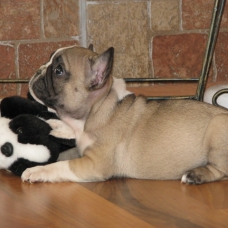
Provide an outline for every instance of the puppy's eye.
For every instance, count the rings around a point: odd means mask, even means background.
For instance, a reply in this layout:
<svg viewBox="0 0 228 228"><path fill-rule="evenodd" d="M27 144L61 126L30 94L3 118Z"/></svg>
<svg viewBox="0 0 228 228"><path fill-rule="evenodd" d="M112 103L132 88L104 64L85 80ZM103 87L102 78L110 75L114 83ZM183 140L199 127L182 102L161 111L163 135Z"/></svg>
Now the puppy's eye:
<svg viewBox="0 0 228 228"><path fill-rule="evenodd" d="M63 65L59 65L54 69L54 73L58 76L59 76L63 75L64 71L63 67L61 66Z"/></svg>
<svg viewBox="0 0 228 228"><path fill-rule="evenodd" d="M16 132L18 133L16 134L22 134L23 132L23 131L22 127L18 127L20 128L17 128Z"/></svg>

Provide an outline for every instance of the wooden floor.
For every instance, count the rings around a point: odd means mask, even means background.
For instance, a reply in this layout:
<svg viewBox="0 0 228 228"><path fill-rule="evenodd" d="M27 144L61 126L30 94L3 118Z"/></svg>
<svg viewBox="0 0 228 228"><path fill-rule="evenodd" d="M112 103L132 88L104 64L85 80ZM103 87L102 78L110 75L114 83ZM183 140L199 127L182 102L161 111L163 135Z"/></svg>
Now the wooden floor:
<svg viewBox="0 0 228 228"><path fill-rule="evenodd" d="M7 228L45 227L56 228L80 227L91 228L89 227L110 228L114 227L123 228L134 228L155 227L160 228L167 227L172 228L176 227L183 228L213 227L217 228L222 227L228 227L228 181L210 183L197 186L192 186L181 184L180 181L154 181L150 180L116 179L110 180L106 182L94 183L58 183L54 184L46 183L31 184L21 182L20 178L13 175L6 171L0 170L0 227ZM175 93L184 92L191 93L193 89L190 85L189 90L180 91L178 87ZM152 91L147 88L146 93Z"/></svg>
<svg viewBox="0 0 228 228"><path fill-rule="evenodd" d="M16 177L5 171L0 171L0 227L9 228L42 227L48 227L52 228L59 227L81 227L86 228L93 227L110 228L114 227L133 228L155 227L160 228L165 227L194 228L203 227L210 228L228 227L228 181L211 183L198 186L192 186L181 184L180 181L153 181L149 180L115 179L106 182L94 183L54 183L56 184L44 183L30 184L21 182L20 178Z"/></svg>

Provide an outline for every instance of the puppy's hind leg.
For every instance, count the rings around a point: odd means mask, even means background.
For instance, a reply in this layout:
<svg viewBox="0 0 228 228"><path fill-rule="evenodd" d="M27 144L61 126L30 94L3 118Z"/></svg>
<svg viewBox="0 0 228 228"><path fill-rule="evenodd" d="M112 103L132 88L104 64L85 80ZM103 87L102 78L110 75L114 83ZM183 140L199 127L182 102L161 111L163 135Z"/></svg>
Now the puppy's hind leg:
<svg viewBox="0 0 228 228"><path fill-rule="evenodd" d="M215 166L209 165L205 165L207 166L196 168L185 173L182 177L181 181L182 183L191 184L201 184L206 182L210 182L218 180L221 180L224 176L225 178L225 174L214 167Z"/></svg>
<svg viewBox="0 0 228 228"><path fill-rule="evenodd" d="M204 148L208 151L207 156L207 165L203 167L199 167L189 171L184 174L182 178L181 182L189 184L201 184L207 182L211 182L221 180L228 176L228 114L221 114L214 117L209 124L205 135L204 142Z"/></svg>

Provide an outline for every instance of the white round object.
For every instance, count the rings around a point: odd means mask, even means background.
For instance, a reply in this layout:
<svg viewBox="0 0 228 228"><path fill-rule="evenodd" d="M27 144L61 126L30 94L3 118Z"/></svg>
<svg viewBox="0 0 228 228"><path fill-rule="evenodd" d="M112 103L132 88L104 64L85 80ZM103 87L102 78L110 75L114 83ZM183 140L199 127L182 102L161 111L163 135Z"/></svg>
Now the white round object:
<svg viewBox="0 0 228 228"><path fill-rule="evenodd" d="M212 104L212 99L215 93L222 89L228 89L228 84L219 84L221 85L217 85L210 87L205 91L203 101L208 103ZM228 93L223 93L225 94L222 94L218 97L217 102L220 106L222 106L226 108L228 108Z"/></svg>

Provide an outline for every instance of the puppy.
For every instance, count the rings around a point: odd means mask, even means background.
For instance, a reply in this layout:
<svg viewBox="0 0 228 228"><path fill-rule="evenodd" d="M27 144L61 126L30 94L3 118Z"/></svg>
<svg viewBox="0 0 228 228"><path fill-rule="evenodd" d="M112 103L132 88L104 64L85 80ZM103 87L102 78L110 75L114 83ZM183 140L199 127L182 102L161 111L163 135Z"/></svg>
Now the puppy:
<svg viewBox="0 0 228 228"><path fill-rule="evenodd" d="M59 117L69 125L75 132L80 158L67 161L61 161L50 165L34 167L26 170L22 176L22 181L37 182L58 182L62 181L85 182L104 181L113 177L125 177L142 179L169 180L181 179L182 183L195 184L216 181L226 178L228 174L228 111L205 103L191 100L148 101L144 96L136 96L127 91L123 80L115 78L111 75L114 51L112 47L101 54L93 53L92 46L88 49L76 46L58 49L51 57L49 62L42 66L31 79L29 85L30 92L37 101L55 110Z"/></svg>

